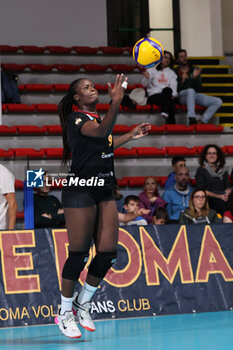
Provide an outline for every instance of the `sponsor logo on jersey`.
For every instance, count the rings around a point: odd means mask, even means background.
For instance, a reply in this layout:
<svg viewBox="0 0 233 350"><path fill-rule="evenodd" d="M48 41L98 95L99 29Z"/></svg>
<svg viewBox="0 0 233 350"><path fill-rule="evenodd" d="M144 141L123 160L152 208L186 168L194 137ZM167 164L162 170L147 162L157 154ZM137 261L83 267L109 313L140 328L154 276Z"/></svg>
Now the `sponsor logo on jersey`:
<svg viewBox="0 0 233 350"><path fill-rule="evenodd" d="M77 118L75 119L75 123L76 125L81 124L79 123L83 120L81 118Z"/></svg>

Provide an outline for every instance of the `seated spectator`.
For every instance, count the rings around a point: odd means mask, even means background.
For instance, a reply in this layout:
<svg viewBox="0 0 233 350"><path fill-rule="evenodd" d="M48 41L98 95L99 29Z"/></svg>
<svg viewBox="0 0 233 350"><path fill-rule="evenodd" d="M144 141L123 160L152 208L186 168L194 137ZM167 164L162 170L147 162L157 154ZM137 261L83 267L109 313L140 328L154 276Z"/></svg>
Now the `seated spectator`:
<svg viewBox="0 0 233 350"><path fill-rule="evenodd" d="M175 173L177 169L181 167L186 166L186 161L184 157L178 156L176 156L172 158L172 164L173 172L172 172L169 174L167 179L165 183L165 190L175 185Z"/></svg>
<svg viewBox="0 0 233 350"><path fill-rule="evenodd" d="M156 209L160 207L165 207L167 203L166 202L163 198L161 198L158 191L158 187L156 179L154 176L149 176L145 178L144 187L144 191L139 194L140 202L140 203L139 207L142 208L149 209L150 213L145 215L145 214L142 215L147 221L149 225L152 221L153 214L155 210Z"/></svg>
<svg viewBox="0 0 233 350"><path fill-rule="evenodd" d="M219 219L215 210L209 208L207 196L204 190L200 188L195 188L197 189L194 189L191 195L189 202L189 206L184 212L180 214L179 223L182 224L196 224L203 223L210 224L215 223L219 223L223 222Z"/></svg>
<svg viewBox="0 0 233 350"><path fill-rule="evenodd" d="M230 177L231 181L233 181L233 169L232 169Z"/></svg>
<svg viewBox="0 0 233 350"><path fill-rule="evenodd" d="M125 212L125 214L119 215L122 213L118 213L118 214L120 225L136 225L140 226L143 225L147 225L147 221L141 216L140 215L144 213L144 214L149 213L149 210L141 209L139 209L139 205L140 201L138 197L134 195L130 195L125 198L124 208Z"/></svg>
<svg viewBox="0 0 233 350"><path fill-rule="evenodd" d="M142 106L147 104L146 92L145 89L141 88L135 88L128 94L130 95L125 94L121 102L122 107L126 107L135 110L137 105L141 105Z"/></svg>
<svg viewBox="0 0 233 350"><path fill-rule="evenodd" d="M1 72L1 91L2 103L21 103L19 91L17 85L17 76L10 74L9 74L3 70Z"/></svg>
<svg viewBox="0 0 233 350"><path fill-rule="evenodd" d="M119 185L117 183L116 189L115 187L114 194L115 198L118 212L123 212L124 201L124 197L120 191Z"/></svg>
<svg viewBox="0 0 233 350"><path fill-rule="evenodd" d="M15 228L17 208L17 204L15 194L15 179L13 174L6 168L2 165L0 163L0 230L14 230Z"/></svg>
<svg viewBox="0 0 233 350"><path fill-rule="evenodd" d="M176 52L175 56L178 66L175 70L178 76L178 83L179 103L187 105L188 117L189 121L189 125L197 124L197 121L195 111L195 104L208 107L204 113L201 119L202 123L208 123L211 118L222 105L222 100L219 98L201 93L198 93L202 90L201 73L201 68L196 66L196 68L188 63L187 54L186 50L182 49Z"/></svg>
<svg viewBox="0 0 233 350"><path fill-rule="evenodd" d="M189 200L192 190L190 185L189 184L190 177L188 168L186 167L181 167L176 170L175 178L176 182L174 186L169 188L170 189L165 190L163 197L166 202L168 203L166 208L168 212L169 218L169 223L178 223L179 217L181 213L182 212L187 208L189 204Z"/></svg>
<svg viewBox="0 0 233 350"><path fill-rule="evenodd" d="M152 224L157 225L163 225L168 223L169 219L168 213L166 209L162 207L158 207L154 212L152 219Z"/></svg>
<svg viewBox="0 0 233 350"><path fill-rule="evenodd" d="M200 165L197 170L195 175L196 181L196 186L204 189L208 197L208 201L210 208L214 209L218 213L222 215L227 211L226 202L231 191L231 187L227 171L224 167L225 163L225 157L223 152L220 147L214 144L207 144L203 149L200 155L199 161Z"/></svg>
<svg viewBox="0 0 233 350"><path fill-rule="evenodd" d="M148 97L147 100L147 104L151 104L160 105L162 108L161 116L166 120L166 124L175 124L175 99L177 96L177 77L174 71L172 70L173 66L173 58L171 53L167 51L164 51L164 55L162 60L160 64L155 67L150 68L142 72L144 77L142 81L142 85L146 88Z"/></svg>
<svg viewBox="0 0 233 350"><path fill-rule="evenodd" d="M43 187L38 187L37 192L34 196L34 224L35 228L41 228L48 227L46 228L64 227L65 223L64 211L60 202L56 196L49 195L50 190L50 186L46 185L46 177L50 177L46 174L44 176L44 183Z"/></svg>
<svg viewBox="0 0 233 350"><path fill-rule="evenodd" d="M223 223L232 223L233 221L233 190L230 194L226 203L227 211L224 213L223 218Z"/></svg>

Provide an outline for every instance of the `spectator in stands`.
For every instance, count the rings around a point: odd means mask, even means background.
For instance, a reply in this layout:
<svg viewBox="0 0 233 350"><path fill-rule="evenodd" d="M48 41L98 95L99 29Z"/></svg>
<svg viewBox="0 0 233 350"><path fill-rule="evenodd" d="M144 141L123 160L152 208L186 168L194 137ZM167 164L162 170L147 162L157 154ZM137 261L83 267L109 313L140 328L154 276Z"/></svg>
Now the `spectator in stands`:
<svg viewBox="0 0 233 350"><path fill-rule="evenodd" d="M157 225L163 225L168 223L169 219L168 213L166 209L162 207L158 207L154 212L152 219L152 224Z"/></svg>
<svg viewBox="0 0 233 350"><path fill-rule="evenodd" d="M120 224L120 226L125 225L136 225L140 226L143 225L147 225L147 221L140 215L143 214L149 214L150 210L145 210L147 209L141 208L139 210L139 205L140 201L139 197L134 195L130 195L125 198L124 207L125 213L118 213L119 220Z"/></svg>
<svg viewBox="0 0 233 350"><path fill-rule="evenodd" d="M169 188L170 187L174 186L176 181L175 178L175 173L177 169L181 167L185 167L186 165L186 161L184 157L178 156L176 156L172 158L172 164L173 172L172 172L169 174L165 183L165 190Z"/></svg>
<svg viewBox="0 0 233 350"><path fill-rule="evenodd" d="M144 77L142 81L142 85L146 88L148 96L147 103L150 104L160 105L162 108L161 116L166 120L166 124L175 124L175 99L177 96L177 77L174 71L172 70L173 66L173 58L171 53L167 51L164 51L164 55L162 61L158 66L150 68L142 72Z"/></svg>
<svg viewBox="0 0 233 350"><path fill-rule="evenodd" d="M227 171L224 167L225 163L225 157L223 152L220 147L214 144L207 144L203 149L200 155L199 161L200 165L197 170L195 175L197 188L198 187L204 188L208 197L209 206L213 209L222 215L227 211L226 203L231 192L231 187Z"/></svg>
<svg viewBox="0 0 233 350"><path fill-rule="evenodd" d="M19 91L17 85L17 76L10 74L9 75L6 71L2 70L1 73L1 93L2 103L21 103Z"/></svg>
<svg viewBox="0 0 233 350"><path fill-rule="evenodd" d="M195 224L204 223L209 224L216 223L220 223L222 222L220 218L218 218L217 213L215 210L209 208L209 206L207 196L205 190L200 188L195 188L191 194L191 196L189 202L189 206L184 212L180 214L179 221L180 224Z"/></svg>
<svg viewBox="0 0 233 350"><path fill-rule="evenodd" d="M123 212L124 201L124 197L120 191L119 185L117 184L116 188L114 190L114 194L116 202L118 212Z"/></svg>
<svg viewBox="0 0 233 350"><path fill-rule="evenodd" d="M15 228L17 208L17 204L15 194L15 179L13 174L6 168L2 165L0 163L0 229L3 230L9 229L10 230L14 230Z"/></svg>
<svg viewBox="0 0 233 350"><path fill-rule="evenodd" d="M201 77L200 75L202 70L199 66L194 67L188 63L187 54L186 50L181 49L176 52L175 56L178 67L176 68L176 72L178 76L178 86L179 100L181 104L187 105L188 117L190 125L197 124L197 121L195 111L195 104L208 107L204 113L202 117L202 123L207 123L215 113L222 105L222 100L219 98L200 93L202 86Z"/></svg>
<svg viewBox="0 0 233 350"><path fill-rule="evenodd" d="M233 221L233 191L229 194L228 201L226 203L227 211L224 213L223 218L223 223L232 223Z"/></svg>
<svg viewBox="0 0 233 350"><path fill-rule="evenodd" d="M37 192L34 196L34 224L35 228L41 228L45 227L49 228L62 227L66 224L65 223L64 211L60 202L57 197L50 195L49 194L51 188L52 187L48 185L49 181L49 177L48 173L44 173L44 183L43 187L38 187Z"/></svg>
<svg viewBox="0 0 233 350"><path fill-rule="evenodd" d="M149 209L151 213L147 214L142 215L147 221L149 225L152 221L153 214L155 210L156 209L160 207L165 207L167 203L166 202L163 198L161 198L158 191L158 187L156 179L154 176L147 176L144 182L144 191L139 194L140 202L140 203L139 207L142 208Z"/></svg>
<svg viewBox="0 0 233 350"><path fill-rule="evenodd" d="M188 168L186 167L181 167L176 170L176 174L175 176L176 182L174 186L169 188L170 189L165 190L163 197L166 202L168 203L166 208L168 212L169 216L169 222L172 223L178 223L179 217L181 212L182 212L187 208L189 204L189 200L192 190L190 185L189 184L190 177Z"/></svg>

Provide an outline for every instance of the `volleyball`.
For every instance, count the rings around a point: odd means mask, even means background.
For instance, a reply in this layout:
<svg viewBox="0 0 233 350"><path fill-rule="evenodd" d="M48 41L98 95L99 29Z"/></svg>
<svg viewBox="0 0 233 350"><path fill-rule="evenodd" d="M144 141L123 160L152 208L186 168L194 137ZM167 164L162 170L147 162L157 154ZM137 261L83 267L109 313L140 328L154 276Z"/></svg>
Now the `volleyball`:
<svg viewBox="0 0 233 350"><path fill-rule="evenodd" d="M149 37L149 38L146 37L141 39L137 42L136 43L133 48L133 57L136 63L141 66L145 68L149 68L154 66L156 65L162 60L164 51L163 47L159 41L153 38Z"/></svg>

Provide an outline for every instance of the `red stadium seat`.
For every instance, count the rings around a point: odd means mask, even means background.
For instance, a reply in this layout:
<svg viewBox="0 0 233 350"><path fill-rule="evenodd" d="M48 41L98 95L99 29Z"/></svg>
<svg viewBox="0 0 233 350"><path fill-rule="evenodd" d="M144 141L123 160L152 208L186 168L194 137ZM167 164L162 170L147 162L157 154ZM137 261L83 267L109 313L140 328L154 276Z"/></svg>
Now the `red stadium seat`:
<svg viewBox="0 0 233 350"><path fill-rule="evenodd" d="M96 54L98 50L98 48L91 47L85 46L73 46L72 49L78 53L81 54Z"/></svg>
<svg viewBox="0 0 233 350"><path fill-rule="evenodd" d="M81 66L80 67L86 71L90 71L101 72L106 71L106 70L108 67L108 65L92 64L81 64Z"/></svg>
<svg viewBox="0 0 233 350"><path fill-rule="evenodd" d="M0 158L5 159L13 159L14 155L14 152L12 150L8 150L0 149Z"/></svg>
<svg viewBox="0 0 233 350"><path fill-rule="evenodd" d="M64 64L57 64L53 66L57 68L59 72L68 71L75 72L79 71L80 67L81 67L80 65Z"/></svg>
<svg viewBox="0 0 233 350"><path fill-rule="evenodd" d="M19 220L23 220L24 218L24 212L22 211L17 211L16 216L17 219Z"/></svg>
<svg viewBox="0 0 233 350"><path fill-rule="evenodd" d="M219 125L205 124L196 124L195 126L194 124L194 129L196 133L219 133L223 132L223 126Z"/></svg>
<svg viewBox="0 0 233 350"><path fill-rule="evenodd" d="M49 51L51 52L49 53L56 54L69 54L71 52L71 48L60 46L46 46L45 49Z"/></svg>
<svg viewBox="0 0 233 350"><path fill-rule="evenodd" d="M57 92L59 91L66 92L68 91L70 85L68 84L54 84L53 87L54 91Z"/></svg>
<svg viewBox="0 0 233 350"><path fill-rule="evenodd" d="M187 126L185 125L179 124L173 125L169 125L169 124L165 126L166 132L169 133L193 133L194 131L194 125Z"/></svg>
<svg viewBox="0 0 233 350"><path fill-rule="evenodd" d="M167 176L160 176L156 177L156 179L158 183L161 187L164 187L165 185L166 179L167 181Z"/></svg>
<svg viewBox="0 0 233 350"><path fill-rule="evenodd" d="M107 112L110 106L109 104L100 104L102 103L96 105L97 112Z"/></svg>
<svg viewBox="0 0 233 350"><path fill-rule="evenodd" d="M45 47L41 47L29 45L24 45L26 46L19 46L19 48L18 49L23 51L25 53L33 53L31 54L38 53L44 53L45 49Z"/></svg>
<svg viewBox="0 0 233 350"><path fill-rule="evenodd" d="M60 125L47 125L45 126L49 135L61 135L62 133L62 129Z"/></svg>
<svg viewBox="0 0 233 350"><path fill-rule="evenodd" d="M23 181L16 179L15 182L15 188L18 190L22 190L23 188Z"/></svg>
<svg viewBox="0 0 233 350"><path fill-rule="evenodd" d="M0 52L5 53L16 53L18 51L18 47L14 46L6 45L0 45Z"/></svg>
<svg viewBox="0 0 233 350"><path fill-rule="evenodd" d="M165 132L165 125L160 126L152 125L151 124L151 128L149 132L151 134L161 134Z"/></svg>
<svg viewBox="0 0 233 350"><path fill-rule="evenodd" d="M106 84L107 85L95 84L95 89L96 87L97 91L102 92L104 92L108 91L108 85Z"/></svg>
<svg viewBox="0 0 233 350"><path fill-rule="evenodd" d="M7 104L7 107L8 113L34 113L36 110L36 105L17 104Z"/></svg>
<svg viewBox="0 0 233 350"><path fill-rule="evenodd" d="M142 105L137 105L136 107L136 111L139 112L151 112L151 106L150 105L140 106Z"/></svg>
<svg viewBox="0 0 233 350"><path fill-rule="evenodd" d="M233 155L233 146L225 146L223 147L222 148L223 152L228 154L229 155Z"/></svg>
<svg viewBox="0 0 233 350"><path fill-rule="evenodd" d="M16 72L23 71L26 69L27 65L25 64L14 64L9 63L7 64L3 64L1 65L4 70L7 71L12 71Z"/></svg>
<svg viewBox="0 0 233 350"><path fill-rule="evenodd" d="M16 126L19 135L45 135L47 132L47 128L44 126L38 127L40 126L28 125L20 125Z"/></svg>
<svg viewBox="0 0 233 350"><path fill-rule="evenodd" d="M190 185L193 187L195 187L196 183L196 179L190 179Z"/></svg>
<svg viewBox="0 0 233 350"><path fill-rule="evenodd" d="M13 151L15 159L16 158L26 158L28 157L32 159L39 159L44 158L44 152L42 150L38 150L30 148L13 148L8 150L9 151Z"/></svg>
<svg viewBox="0 0 233 350"><path fill-rule="evenodd" d="M132 158L137 157L137 149L135 148L129 149L122 147L117 148L114 152L114 156L117 158Z"/></svg>
<svg viewBox="0 0 233 350"><path fill-rule="evenodd" d="M137 153L138 157L142 158L145 157L158 157L166 155L166 149L164 148L160 149L155 147L141 147L137 148Z"/></svg>
<svg viewBox="0 0 233 350"><path fill-rule="evenodd" d="M15 135L17 134L17 130L16 126L12 126L0 125L0 136L9 135Z"/></svg>
<svg viewBox="0 0 233 350"><path fill-rule="evenodd" d="M24 90L27 92L51 92L53 90L53 86L52 84L48 85L42 84L25 84L24 86Z"/></svg>
<svg viewBox="0 0 233 350"><path fill-rule="evenodd" d="M197 154L200 155L201 151L203 150L204 146L194 146L193 148L195 149Z"/></svg>
<svg viewBox="0 0 233 350"><path fill-rule="evenodd" d="M102 51L104 55L105 54L116 55L123 54L124 52L128 52L129 54L129 47L112 47L108 46L106 47L102 46L97 49L101 51Z"/></svg>
<svg viewBox="0 0 233 350"><path fill-rule="evenodd" d="M36 105L37 107L37 112L40 113L57 113L58 109L58 106L55 104L40 104Z"/></svg>
<svg viewBox="0 0 233 350"><path fill-rule="evenodd" d="M145 179L145 176L136 176L134 177L128 177L128 183L129 187L143 187Z"/></svg>
<svg viewBox="0 0 233 350"><path fill-rule="evenodd" d="M5 113L8 111L7 106L7 104L2 104L2 112Z"/></svg>
<svg viewBox="0 0 233 350"><path fill-rule="evenodd" d="M128 179L125 177L124 177L120 179L117 179L117 183L119 187L127 187L128 185Z"/></svg>
<svg viewBox="0 0 233 350"><path fill-rule="evenodd" d="M18 85L18 89L20 92L21 93L25 92L25 84L20 84L22 85Z"/></svg>
<svg viewBox="0 0 233 350"><path fill-rule="evenodd" d="M27 64L27 68L28 68L32 71L52 71L52 70L54 66L54 65L37 64L36 64Z"/></svg>
<svg viewBox="0 0 233 350"><path fill-rule="evenodd" d="M129 132L131 129L132 128L126 125L115 125L113 129L113 134L123 134Z"/></svg>
<svg viewBox="0 0 233 350"><path fill-rule="evenodd" d="M61 159L63 156L63 148L42 148L41 151L43 151L45 155L46 158L49 159Z"/></svg>
<svg viewBox="0 0 233 350"><path fill-rule="evenodd" d="M182 147L165 147L167 151L168 156L173 156L177 155L186 156L194 156L196 155L196 151L195 147L191 148L184 147L180 146Z"/></svg>
<svg viewBox="0 0 233 350"><path fill-rule="evenodd" d="M134 65L122 64L110 64L108 67L114 72L120 72L118 73L125 72L132 72L135 68L135 66Z"/></svg>

